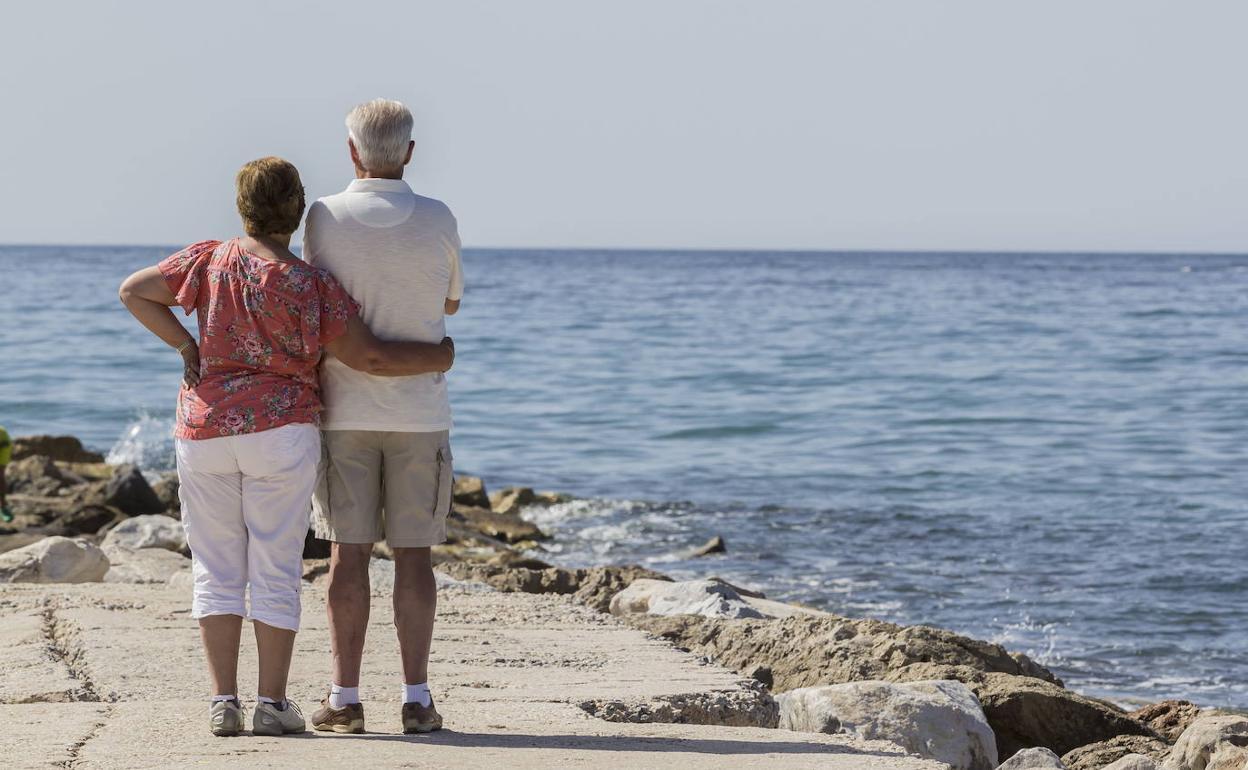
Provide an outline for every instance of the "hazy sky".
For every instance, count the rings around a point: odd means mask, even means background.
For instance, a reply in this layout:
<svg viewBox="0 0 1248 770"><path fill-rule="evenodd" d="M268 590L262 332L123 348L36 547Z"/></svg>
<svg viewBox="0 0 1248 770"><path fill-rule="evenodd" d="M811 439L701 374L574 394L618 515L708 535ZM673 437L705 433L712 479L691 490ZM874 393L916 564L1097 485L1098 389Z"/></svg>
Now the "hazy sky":
<svg viewBox="0 0 1248 770"><path fill-rule="evenodd" d="M615 247L1248 250L1247 4L1237 1L1069 0L651 1L410 2L41 2L6 3L0 37L0 243L181 243L236 233L232 180L239 164L275 153L299 166L311 198L340 190L351 177L342 118L352 104L380 95L404 100L416 113L417 152L407 177L417 191L449 202L468 246L600 246Z"/></svg>

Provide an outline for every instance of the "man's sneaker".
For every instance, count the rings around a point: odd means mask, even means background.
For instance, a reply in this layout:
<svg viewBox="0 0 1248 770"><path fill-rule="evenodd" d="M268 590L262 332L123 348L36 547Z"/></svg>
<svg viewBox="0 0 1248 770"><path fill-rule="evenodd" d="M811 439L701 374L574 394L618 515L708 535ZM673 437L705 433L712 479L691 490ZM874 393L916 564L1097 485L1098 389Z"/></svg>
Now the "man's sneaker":
<svg viewBox="0 0 1248 770"><path fill-rule="evenodd" d="M417 702L404 703L401 714L404 733L427 733L441 729L443 724L442 718L438 713L431 699L429 706L423 706Z"/></svg>
<svg viewBox="0 0 1248 770"><path fill-rule="evenodd" d="M237 736L243 729L244 716L242 707L238 700L213 701L210 708L210 729L213 735L220 737Z"/></svg>
<svg viewBox="0 0 1248 770"><path fill-rule="evenodd" d="M364 711L361 703L349 704L341 708L331 708L328 697L322 701L321 707L312 717L312 726L319 731L328 731L338 733L365 733Z"/></svg>
<svg viewBox="0 0 1248 770"><path fill-rule="evenodd" d="M264 702L258 702L253 713L253 735L276 736L286 734L306 732L306 726L304 717L299 707L292 700L287 700L285 709L278 709L275 704Z"/></svg>

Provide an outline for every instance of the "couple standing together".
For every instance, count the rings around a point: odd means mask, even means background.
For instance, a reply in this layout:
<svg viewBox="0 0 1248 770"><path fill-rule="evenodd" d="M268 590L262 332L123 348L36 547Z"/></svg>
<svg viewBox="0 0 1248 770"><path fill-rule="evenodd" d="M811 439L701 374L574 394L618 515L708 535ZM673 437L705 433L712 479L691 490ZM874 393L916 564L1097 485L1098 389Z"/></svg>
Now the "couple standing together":
<svg viewBox="0 0 1248 770"><path fill-rule="evenodd" d="M399 102L379 99L356 107L347 117L348 147L357 178L342 192L316 201L308 212L301 261L288 247L305 209L304 190L295 166L272 156L246 164L237 174L237 205L246 236L197 243L125 279L120 299L144 326L181 353L185 364L175 432L182 516L194 562L193 617L198 619L213 688L209 727L215 735L238 735L245 721L236 683L242 618L252 618L259 656L259 679L252 725L255 734L276 735L306 730L303 714L285 693L301 611L302 554L311 516L318 536L333 542L327 592L334 674L329 694L311 720L316 730L364 732L364 712L357 692L370 603L368 567L374 543L384 539L394 552L394 615L404 671L402 721L404 732L427 732L442 727L426 681L436 602L430 547L444 541L452 488L449 409L445 373L454 362L454 345L445 334L444 315L456 313L464 289L456 221L442 202L415 195L401 177L413 151L411 113ZM199 342L185 330L171 309L197 313Z"/></svg>

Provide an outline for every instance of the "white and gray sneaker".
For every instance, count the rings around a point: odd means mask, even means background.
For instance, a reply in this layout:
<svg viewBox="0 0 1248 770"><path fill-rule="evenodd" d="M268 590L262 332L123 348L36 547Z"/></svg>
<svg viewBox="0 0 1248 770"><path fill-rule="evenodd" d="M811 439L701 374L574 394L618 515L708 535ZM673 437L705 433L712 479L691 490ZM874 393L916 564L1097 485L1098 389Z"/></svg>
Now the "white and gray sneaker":
<svg viewBox="0 0 1248 770"><path fill-rule="evenodd" d="M243 730L244 714L242 707L239 701L235 699L212 702L210 709L210 729L213 735L220 737L236 736Z"/></svg>
<svg viewBox="0 0 1248 770"><path fill-rule="evenodd" d="M275 704L264 702L257 702L253 716L253 735L276 736L285 734L302 733L306 731L305 719L300 709L296 703L288 699L284 709L278 709Z"/></svg>

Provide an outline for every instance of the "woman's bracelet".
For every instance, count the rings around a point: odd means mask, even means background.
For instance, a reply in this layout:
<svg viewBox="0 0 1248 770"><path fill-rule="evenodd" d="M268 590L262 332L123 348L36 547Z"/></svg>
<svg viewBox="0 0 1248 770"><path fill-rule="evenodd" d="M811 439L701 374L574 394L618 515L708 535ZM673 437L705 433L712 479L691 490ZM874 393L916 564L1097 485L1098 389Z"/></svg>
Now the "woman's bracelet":
<svg viewBox="0 0 1248 770"><path fill-rule="evenodd" d="M179 354L180 355L184 353L186 349L195 344L193 340L187 340L179 346L176 349Z"/></svg>

